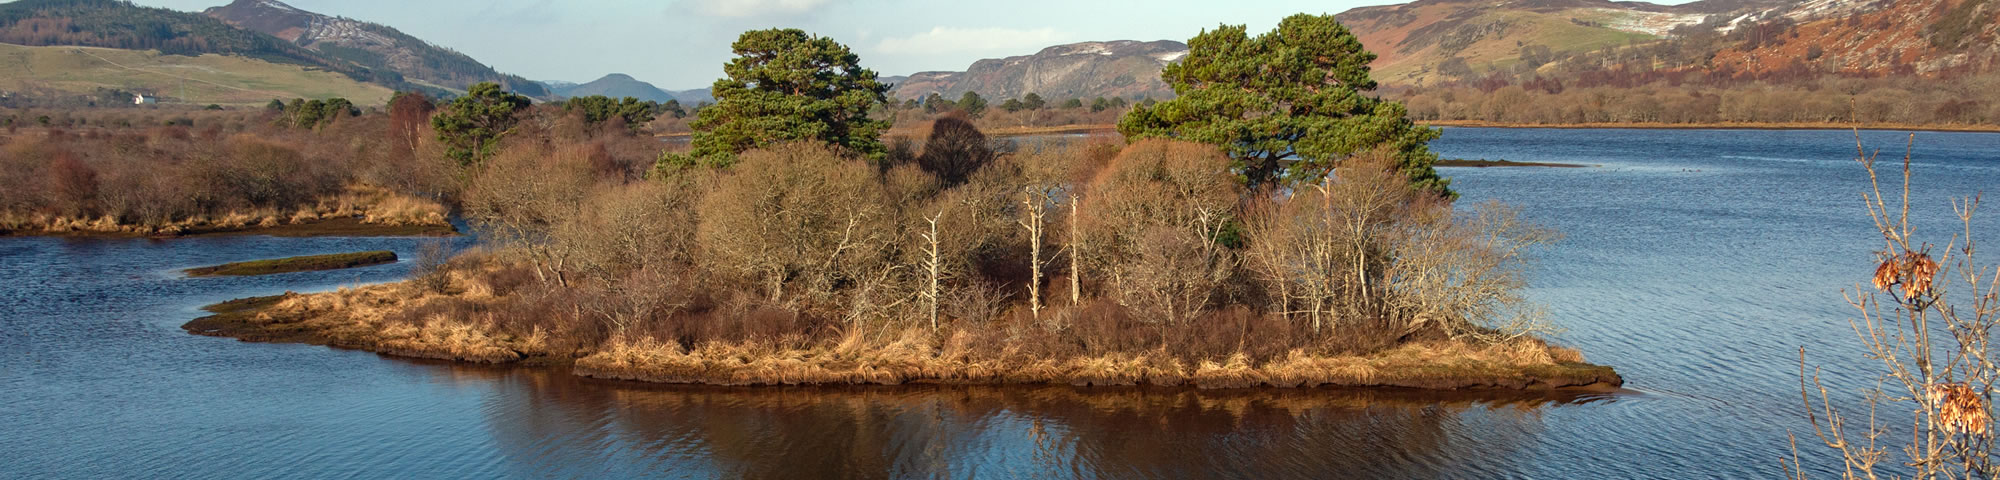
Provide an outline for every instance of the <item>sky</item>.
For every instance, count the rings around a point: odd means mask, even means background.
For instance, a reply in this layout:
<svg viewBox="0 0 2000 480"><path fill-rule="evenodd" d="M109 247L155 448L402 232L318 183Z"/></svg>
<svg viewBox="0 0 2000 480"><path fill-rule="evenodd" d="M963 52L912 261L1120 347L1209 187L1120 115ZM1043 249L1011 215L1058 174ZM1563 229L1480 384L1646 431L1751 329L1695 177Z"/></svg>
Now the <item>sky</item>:
<svg viewBox="0 0 2000 480"><path fill-rule="evenodd" d="M937 70L962 70L978 59L1031 54L1047 46L1084 41L1127 40L1184 40L1220 24L1245 24L1254 32L1270 30L1282 17L1297 13L1336 13L1360 6L1402 2L1394 0L1154 0L1147 1L1029 0L982 1L916 0L286 0L288 4L309 11L384 24L433 43L462 52L501 71L539 80L586 82L610 73L625 73L671 91L706 87L721 75L721 65L732 56L728 46L742 31L775 27L796 28L832 38L852 48L864 65L885 76ZM229 0L135 0L139 4L194 12L225 3Z"/></svg>

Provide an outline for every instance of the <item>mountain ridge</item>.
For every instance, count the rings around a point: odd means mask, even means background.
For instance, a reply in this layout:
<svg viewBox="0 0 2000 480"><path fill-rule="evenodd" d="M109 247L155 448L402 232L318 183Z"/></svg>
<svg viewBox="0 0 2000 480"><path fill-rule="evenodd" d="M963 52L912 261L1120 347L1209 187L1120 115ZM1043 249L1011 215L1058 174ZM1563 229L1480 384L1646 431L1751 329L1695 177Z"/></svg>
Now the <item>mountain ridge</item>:
<svg viewBox="0 0 2000 480"><path fill-rule="evenodd" d="M558 85L544 82L554 95L565 97L577 97L599 95L614 98L632 97L644 101L663 103L676 100L676 96L672 93L623 73L612 73L593 81L580 84Z"/></svg>
<svg viewBox="0 0 2000 480"><path fill-rule="evenodd" d="M1159 78L1159 70L1187 53L1187 46L1183 43L1169 40L1149 41L1117 40L1072 43L1047 47L1034 54L974 61L965 71L935 71L914 73L901 80L891 92L892 97L900 99L919 99L934 93L949 98L956 98L968 90L990 98L1016 98L1031 93L1053 100L1072 98L1113 97L1172 97L1172 89Z"/></svg>
<svg viewBox="0 0 2000 480"><path fill-rule="evenodd" d="M204 10L202 14L244 29L263 33L330 56L372 68L394 71L409 81L460 93L469 85L481 82L495 82L514 92L537 98L552 98L551 93L543 84L500 72L464 54L409 35L386 25L321 14L293 7L278 0L236 0L228 4Z"/></svg>

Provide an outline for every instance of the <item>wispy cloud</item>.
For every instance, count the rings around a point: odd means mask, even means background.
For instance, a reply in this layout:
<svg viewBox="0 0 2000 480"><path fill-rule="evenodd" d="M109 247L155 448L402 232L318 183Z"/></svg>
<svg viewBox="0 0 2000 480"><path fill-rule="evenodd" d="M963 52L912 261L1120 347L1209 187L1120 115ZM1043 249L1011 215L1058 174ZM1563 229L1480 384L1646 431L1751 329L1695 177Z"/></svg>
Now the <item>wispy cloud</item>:
<svg viewBox="0 0 2000 480"><path fill-rule="evenodd" d="M695 12L711 16L737 18L770 15L795 15L811 12L832 2L829 0L692 0L688 2Z"/></svg>
<svg viewBox="0 0 2000 480"><path fill-rule="evenodd" d="M876 52L895 55L928 55L958 53L993 52L1011 52L1030 53L1021 50L1038 49L1068 40L1072 35L1050 28L1026 29L992 28L960 28L939 26L925 32L903 37L887 37L876 44Z"/></svg>

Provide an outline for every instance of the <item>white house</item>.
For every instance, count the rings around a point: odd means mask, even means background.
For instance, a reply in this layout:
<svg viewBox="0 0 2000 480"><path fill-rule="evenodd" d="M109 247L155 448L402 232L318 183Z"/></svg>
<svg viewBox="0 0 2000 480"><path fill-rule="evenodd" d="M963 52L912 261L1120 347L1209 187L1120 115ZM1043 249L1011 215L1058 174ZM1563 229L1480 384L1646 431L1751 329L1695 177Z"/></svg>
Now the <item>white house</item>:
<svg viewBox="0 0 2000 480"><path fill-rule="evenodd" d="M140 94L135 94L133 101L135 105L147 105L156 104L158 100L157 97Z"/></svg>

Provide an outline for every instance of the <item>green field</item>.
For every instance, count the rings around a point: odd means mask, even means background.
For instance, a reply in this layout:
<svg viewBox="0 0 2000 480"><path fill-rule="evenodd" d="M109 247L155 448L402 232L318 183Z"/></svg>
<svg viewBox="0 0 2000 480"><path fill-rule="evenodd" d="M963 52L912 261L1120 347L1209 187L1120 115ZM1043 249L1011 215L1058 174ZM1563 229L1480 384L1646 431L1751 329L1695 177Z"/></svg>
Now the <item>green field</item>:
<svg viewBox="0 0 2000 480"><path fill-rule="evenodd" d="M1519 62L1521 47L1525 45L1546 45L1558 51L1588 51L1610 46L1622 46L1637 42L1657 40L1655 36L1600 27L1577 25L1569 20L1573 18L1599 20L1609 14L1588 9L1578 9L1556 13L1493 12L1467 22L1472 23L1501 22L1509 25L1506 35L1486 37L1451 55L1445 55L1433 47L1402 61L1375 71L1375 78L1386 83L1409 84L1429 84L1444 80L1433 70L1451 56L1462 57L1483 75L1488 67L1507 68Z"/></svg>
<svg viewBox="0 0 2000 480"><path fill-rule="evenodd" d="M102 88L151 93L163 97L163 103L242 105L259 105L274 99L343 97L359 105L384 105L394 92L382 86L358 82L338 73L309 70L303 66L273 63L239 56L205 55L197 57L162 55L157 52L69 46L30 47L0 43L0 91L29 93L60 92L88 94Z"/></svg>

